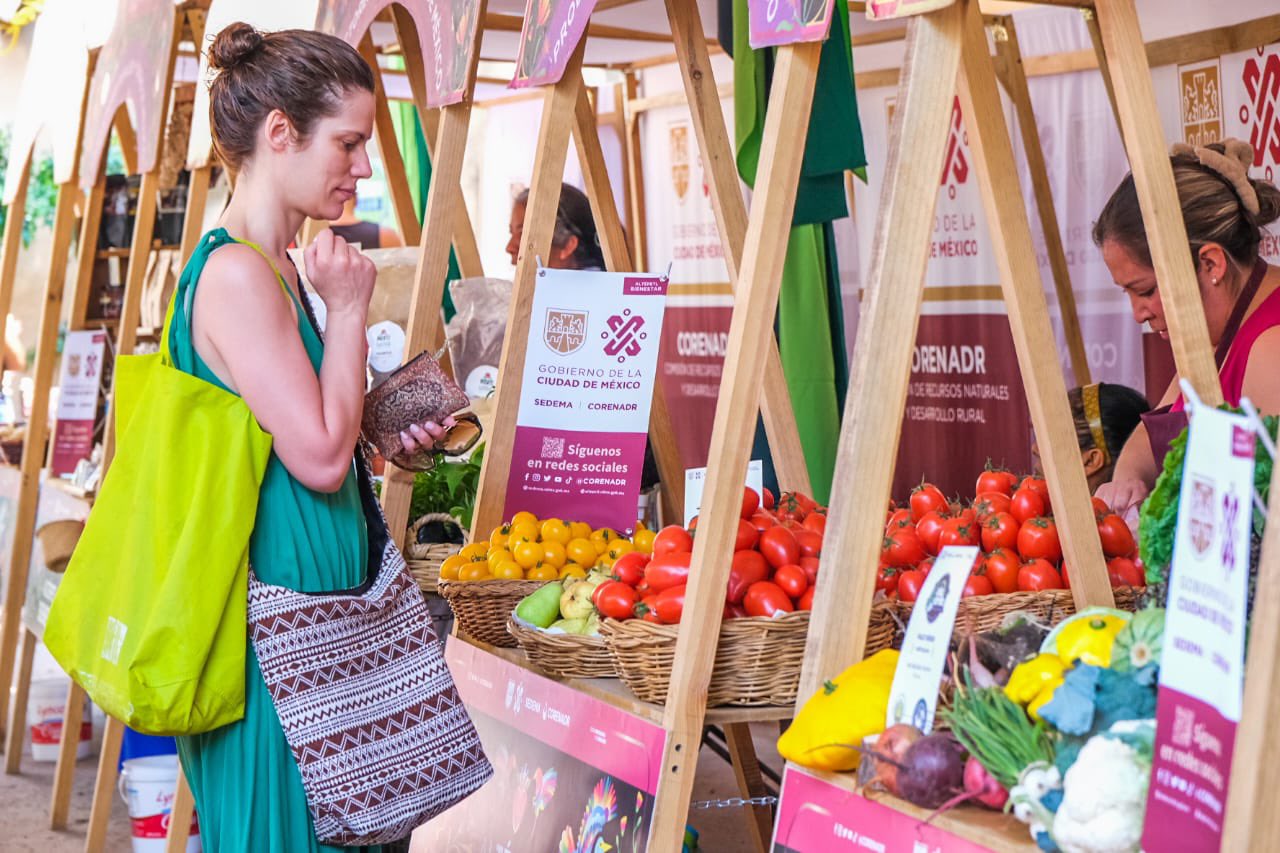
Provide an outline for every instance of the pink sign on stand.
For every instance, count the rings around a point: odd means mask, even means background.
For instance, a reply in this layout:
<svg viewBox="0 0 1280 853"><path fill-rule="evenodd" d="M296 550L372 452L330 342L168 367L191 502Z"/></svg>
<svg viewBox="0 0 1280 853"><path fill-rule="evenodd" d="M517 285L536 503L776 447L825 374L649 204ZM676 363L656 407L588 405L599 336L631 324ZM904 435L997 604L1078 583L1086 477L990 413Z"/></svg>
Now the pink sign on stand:
<svg viewBox="0 0 1280 853"><path fill-rule="evenodd" d="M927 13L952 5L956 0L869 0L866 6L866 17L873 20L881 20L905 17Z"/></svg>
<svg viewBox="0 0 1280 853"><path fill-rule="evenodd" d="M80 460L90 458L93 448L106 334L100 331L73 331L66 335L62 358L56 418L52 439L51 472L55 477L73 473Z"/></svg>
<svg viewBox="0 0 1280 853"><path fill-rule="evenodd" d="M422 827L413 836L412 851L463 850L645 850L667 737L663 727L541 676L460 640L450 639L445 657L495 771L494 779L469 798Z"/></svg>
<svg viewBox="0 0 1280 853"><path fill-rule="evenodd" d="M788 766L784 776L772 850L776 853L864 853L869 850L887 853L912 853L942 851L949 853L981 853L986 849L889 807L866 798L794 767Z"/></svg>
<svg viewBox="0 0 1280 853"><path fill-rule="evenodd" d="M515 74L509 88L523 88L554 84L560 81L570 58L582 38L597 0L527 0Z"/></svg>
<svg viewBox="0 0 1280 853"><path fill-rule="evenodd" d="M828 36L834 5L833 0L748 0L750 28L749 44L756 49L795 43L824 41Z"/></svg>
<svg viewBox="0 0 1280 853"><path fill-rule="evenodd" d="M623 273L541 269L536 284L504 514L508 517L519 511L583 521L628 531L635 523L667 291L667 278Z"/></svg>

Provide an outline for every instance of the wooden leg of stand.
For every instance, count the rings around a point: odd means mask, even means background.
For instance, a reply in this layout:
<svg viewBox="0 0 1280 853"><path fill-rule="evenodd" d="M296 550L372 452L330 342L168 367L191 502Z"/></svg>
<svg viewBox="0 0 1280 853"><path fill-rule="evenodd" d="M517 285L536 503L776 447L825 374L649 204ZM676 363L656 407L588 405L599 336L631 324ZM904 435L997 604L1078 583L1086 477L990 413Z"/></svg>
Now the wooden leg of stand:
<svg viewBox="0 0 1280 853"><path fill-rule="evenodd" d="M11 717L6 734L6 773L14 774L19 773L26 727L26 715L36 643L30 632L23 631L22 643L11 709Z"/></svg>
<svg viewBox="0 0 1280 853"><path fill-rule="evenodd" d="M194 808L194 798L180 766L175 797L171 811L166 843L166 853L181 853L185 851L190 833L190 826Z"/></svg>
<svg viewBox="0 0 1280 853"><path fill-rule="evenodd" d="M69 689L64 714L64 720L50 804L50 828L56 830L65 829L67 825L83 717L86 696L81 686L72 681Z"/></svg>
<svg viewBox="0 0 1280 853"><path fill-rule="evenodd" d="M112 803L115 796L118 773L118 763L123 740L124 724L109 716L104 732L85 846L86 853L99 853L105 849L106 839Z"/></svg>
<svg viewBox="0 0 1280 853"><path fill-rule="evenodd" d="M748 723L734 723L724 725L724 732L738 786L742 797L748 799L763 796L767 794ZM773 812L769 806L748 805L744 807L749 831L756 850L764 853L769 850L772 838Z"/></svg>

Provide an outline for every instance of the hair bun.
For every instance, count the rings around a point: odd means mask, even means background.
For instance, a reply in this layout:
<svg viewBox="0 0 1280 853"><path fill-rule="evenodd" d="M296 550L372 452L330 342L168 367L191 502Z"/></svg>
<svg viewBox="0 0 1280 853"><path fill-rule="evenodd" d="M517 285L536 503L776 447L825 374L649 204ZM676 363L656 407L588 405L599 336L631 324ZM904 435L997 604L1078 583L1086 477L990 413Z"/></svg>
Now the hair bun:
<svg viewBox="0 0 1280 853"><path fill-rule="evenodd" d="M264 40L263 35L248 23L237 22L229 25L218 33L209 49L210 65L215 69L226 70L241 64L258 51L262 47Z"/></svg>

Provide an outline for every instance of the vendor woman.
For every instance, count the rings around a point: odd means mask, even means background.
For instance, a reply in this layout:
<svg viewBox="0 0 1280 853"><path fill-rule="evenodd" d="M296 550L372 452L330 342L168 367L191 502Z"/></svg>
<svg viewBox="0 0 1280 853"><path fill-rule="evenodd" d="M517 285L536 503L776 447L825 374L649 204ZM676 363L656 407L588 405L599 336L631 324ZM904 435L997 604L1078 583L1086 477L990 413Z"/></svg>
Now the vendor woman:
<svg viewBox="0 0 1280 853"><path fill-rule="evenodd" d="M1253 161L1253 148L1237 139L1202 147L1174 145L1171 161L1210 338L1215 353L1223 396L1234 406L1246 395L1262 413L1280 413L1280 284L1280 268L1268 265L1258 254L1264 227L1280 217L1280 189L1265 181L1250 179L1248 170ZM1092 235L1115 282L1129 297L1135 320L1168 339L1168 326L1133 178L1125 177L1102 211ZM1150 492L1171 442L1187 424L1176 375L1158 408L1143 416L1143 424L1135 430L1117 459L1112 481L1099 487L1096 494L1122 515L1137 507Z"/></svg>

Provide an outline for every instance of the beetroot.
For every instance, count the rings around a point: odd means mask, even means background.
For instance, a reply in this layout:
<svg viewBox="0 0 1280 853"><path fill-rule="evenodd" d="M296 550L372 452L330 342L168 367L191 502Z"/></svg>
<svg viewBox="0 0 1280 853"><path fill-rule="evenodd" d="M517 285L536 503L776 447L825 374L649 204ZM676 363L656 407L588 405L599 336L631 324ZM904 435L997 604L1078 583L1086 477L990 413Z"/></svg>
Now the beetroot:
<svg viewBox="0 0 1280 853"><path fill-rule="evenodd" d="M965 750L957 740L949 734L935 733L919 739L906 751L899 766L896 780L899 795L911 803L926 808L936 809L964 790Z"/></svg>
<svg viewBox="0 0 1280 853"><path fill-rule="evenodd" d="M924 736L921 731L908 724L897 724L888 728L878 736L871 753L875 771L872 782L882 787L891 794L898 795L898 779L899 769L906 753L913 744Z"/></svg>

